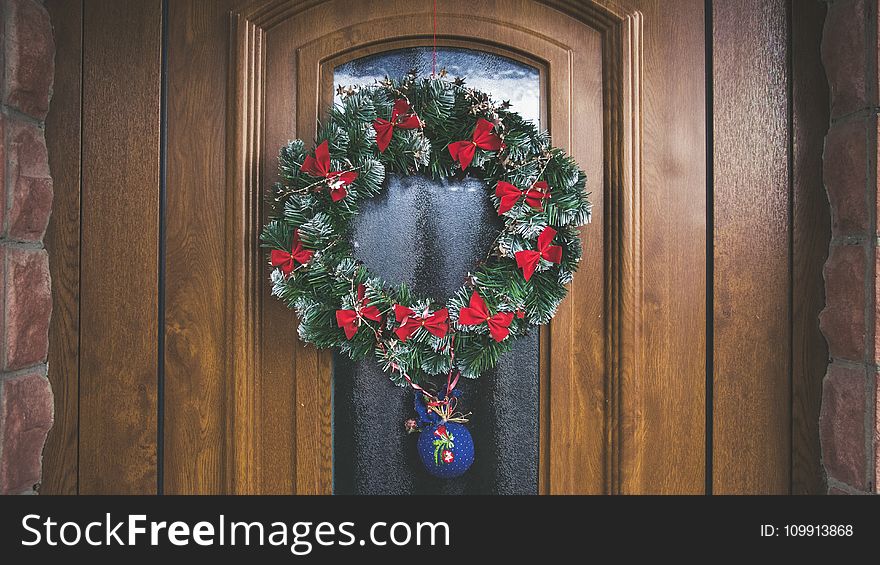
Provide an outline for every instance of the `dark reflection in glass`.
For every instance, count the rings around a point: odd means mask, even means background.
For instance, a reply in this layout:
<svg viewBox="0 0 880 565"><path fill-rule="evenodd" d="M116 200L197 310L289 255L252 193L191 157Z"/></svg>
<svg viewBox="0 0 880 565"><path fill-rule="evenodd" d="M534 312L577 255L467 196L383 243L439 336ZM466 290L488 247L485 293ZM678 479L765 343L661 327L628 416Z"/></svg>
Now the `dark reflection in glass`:
<svg viewBox="0 0 880 565"><path fill-rule="evenodd" d="M334 462L334 492L367 494L468 493L528 494L537 493L539 397L538 332L534 329L530 335L519 340L494 370L459 385L464 393L464 410L473 412L469 426L477 448L473 469L456 480L432 479L418 462L415 446L417 435L408 436L403 429L404 420L414 416L412 390L394 386L373 358L355 362L335 353L334 358L333 424ZM500 220L487 195L488 187L476 179L434 181L422 176L406 177L390 175L383 194L365 203L352 227L355 255L391 284L408 283L418 293L442 303L461 286L466 276L484 256L500 228ZM440 62L453 75L466 76L469 84L514 102L514 109L537 120L540 107L537 70L505 58L468 49L440 49ZM412 48L371 56L337 67L334 77L337 84L370 83L387 75L399 78L413 66L430 73L430 49Z"/></svg>

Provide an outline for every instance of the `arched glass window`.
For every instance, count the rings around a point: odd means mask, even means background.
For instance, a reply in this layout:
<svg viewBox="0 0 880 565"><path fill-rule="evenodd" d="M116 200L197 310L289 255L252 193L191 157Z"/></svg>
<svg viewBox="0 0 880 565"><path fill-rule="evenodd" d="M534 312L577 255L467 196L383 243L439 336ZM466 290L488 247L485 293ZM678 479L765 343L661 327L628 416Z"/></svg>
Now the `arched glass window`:
<svg viewBox="0 0 880 565"><path fill-rule="evenodd" d="M413 416L412 391L395 387L372 358L356 363L337 353L334 357L333 435L334 445L334 491L338 493L489 493L536 494L538 477L539 371L538 332L534 329L530 335L517 341L495 370L460 385L468 411L474 412L469 427L477 446L474 466L461 478L446 482L430 478L416 459L414 444L416 438L403 433L403 422ZM417 292L443 302L459 288L478 261L482 260L502 225L481 181L471 178L436 181L423 176L389 176L384 193L364 203L353 225L355 255L391 284L407 283ZM541 106L539 69L499 54L457 47L438 48L437 69L445 68L450 78L463 77L468 85L510 102L513 110L540 124ZM422 76L431 73L432 51L430 47L413 47L373 54L344 63L334 68L334 85L367 85L387 77L401 78L413 68Z"/></svg>

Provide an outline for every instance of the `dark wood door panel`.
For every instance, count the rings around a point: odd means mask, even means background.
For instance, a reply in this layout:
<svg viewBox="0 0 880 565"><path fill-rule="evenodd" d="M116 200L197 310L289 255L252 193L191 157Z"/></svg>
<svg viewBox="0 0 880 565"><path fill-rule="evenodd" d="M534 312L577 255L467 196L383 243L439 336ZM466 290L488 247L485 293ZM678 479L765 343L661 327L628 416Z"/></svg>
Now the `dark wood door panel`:
<svg viewBox="0 0 880 565"><path fill-rule="evenodd" d="M788 240L790 227L789 158L789 122L785 1L743 1L716 3L714 12L715 132L714 140L715 244L714 455L714 491L721 493L748 491L771 493L787 492L789 475L790 399L789 375L790 369L790 263ZM734 79L745 65L756 70L747 80ZM774 38L768 45L764 37Z"/></svg>
<svg viewBox="0 0 880 565"><path fill-rule="evenodd" d="M83 5L82 192L80 287L80 361L79 388L80 410L79 482L81 493L156 493L157 482L158 355L159 187L161 19L161 1L119 2L112 0L90 0Z"/></svg>
<svg viewBox="0 0 880 565"><path fill-rule="evenodd" d="M831 214L823 183L822 164L825 137L830 119L829 91L820 54L820 47L827 7L824 2L813 0L805 2L792 2L790 6L791 33L792 175L792 358L792 383L791 494L823 494L826 489L819 442L819 419L822 384L829 358L826 342L817 324L818 315L825 305L825 287L822 269L827 257L831 231Z"/></svg>
<svg viewBox="0 0 880 565"><path fill-rule="evenodd" d="M57 47L55 77L52 100L46 122L46 140L53 180L53 210L45 241L49 256L52 281L53 309L50 329L48 362L51 369L48 373L55 400L54 424L47 439L43 457L44 476L40 492L51 494L77 494L79 489L78 465L79 407L80 231L82 80L83 3L64 0L50 0L45 3L53 25ZM66 132L63 136L52 132Z"/></svg>
<svg viewBox="0 0 880 565"><path fill-rule="evenodd" d="M824 303L822 269L830 236L828 205L822 184L821 163L823 140L828 122L827 88L818 57L825 7L818 2L744 1L714 3L714 196L715 200L714 277L714 340L713 491L719 493L815 493L823 491L818 439L819 391L827 362L827 352L816 318Z"/></svg>
<svg viewBox="0 0 880 565"><path fill-rule="evenodd" d="M226 245L226 162L222 147L226 137L225 111L227 102L228 75L226 53L229 39L217 31L228 30L230 5L223 2L174 2L168 2L167 107L167 185L165 211L165 331L164 482L165 494L224 493L228 485L226 422L227 385L226 267L224 249Z"/></svg>

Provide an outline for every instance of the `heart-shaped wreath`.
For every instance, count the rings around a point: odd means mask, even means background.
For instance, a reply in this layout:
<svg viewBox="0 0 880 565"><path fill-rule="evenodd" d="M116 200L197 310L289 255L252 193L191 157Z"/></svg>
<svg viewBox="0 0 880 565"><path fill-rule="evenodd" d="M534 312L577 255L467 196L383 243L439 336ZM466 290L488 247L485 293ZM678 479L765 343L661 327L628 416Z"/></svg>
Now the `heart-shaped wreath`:
<svg viewBox="0 0 880 565"><path fill-rule="evenodd" d="M590 221L591 206L585 191L586 175L563 150L552 147L549 135L485 93L467 87L462 79L418 78L412 72L400 81L386 79L372 86L339 88L342 103L331 108L317 135L318 145L309 152L301 140L290 141L279 153L280 177L271 192L272 217L261 233L262 245L270 249L272 292L299 315L299 338L318 347L337 347L354 360L374 353L396 385L410 384L427 395L428 401L454 397L449 386L459 375L472 378L495 366L500 356L510 349L513 339L525 334L529 328L551 321L583 254L578 228ZM354 257L349 227L361 201L381 193L388 172L405 175L424 174L436 178L472 176L483 181L504 225L484 258L445 305L415 293L405 285L390 286ZM420 386L429 375L447 374L447 390L434 397ZM458 419L443 405L443 421Z"/></svg>

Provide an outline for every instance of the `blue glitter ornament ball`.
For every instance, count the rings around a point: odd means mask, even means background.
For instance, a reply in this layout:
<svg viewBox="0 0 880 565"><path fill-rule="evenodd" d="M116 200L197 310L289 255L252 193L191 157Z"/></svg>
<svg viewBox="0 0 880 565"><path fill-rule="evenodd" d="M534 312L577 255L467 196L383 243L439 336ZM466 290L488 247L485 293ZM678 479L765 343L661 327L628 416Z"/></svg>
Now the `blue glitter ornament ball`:
<svg viewBox="0 0 880 565"><path fill-rule="evenodd" d="M452 422L446 422L422 429L417 445L419 455L428 473L436 477L449 479L459 477L469 469L474 460L474 446L472 438L468 430L463 424Z"/></svg>
<svg viewBox="0 0 880 565"><path fill-rule="evenodd" d="M444 416L452 419L444 410L440 410L444 415L439 414L437 410L429 409L426 397L430 397L432 403L444 405L448 408L450 403L453 411L462 391L454 389L455 381L447 385L447 390L437 396L416 392L414 398L414 407L419 417L418 424L412 424L422 432L417 443L417 449L422 462L429 474L439 478L449 479L459 477L470 468L474 460L474 443L468 430L461 422L445 420Z"/></svg>

